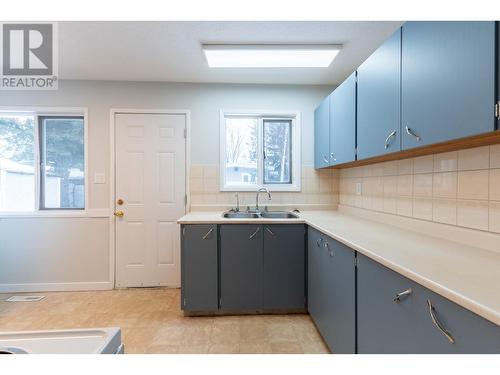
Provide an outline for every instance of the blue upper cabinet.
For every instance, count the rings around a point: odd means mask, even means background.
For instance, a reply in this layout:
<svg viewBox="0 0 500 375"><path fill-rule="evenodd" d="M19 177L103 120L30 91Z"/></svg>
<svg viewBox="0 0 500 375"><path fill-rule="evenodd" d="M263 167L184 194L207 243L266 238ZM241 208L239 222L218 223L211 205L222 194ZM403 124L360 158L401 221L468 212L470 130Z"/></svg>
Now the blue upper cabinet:
<svg viewBox="0 0 500 375"><path fill-rule="evenodd" d="M314 113L314 139L315 161L315 168L322 168L330 165L329 155L330 123L330 98L326 97L316 109Z"/></svg>
<svg viewBox="0 0 500 375"><path fill-rule="evenodd" d="M402 149L407 149L488 132L494 130L495 76L495 22L406 22L402 28L402 120L401 125L402 133Z"/></svg>
<svg viewBox="0 0 500 375"><path fill-rule="evenodd" d="M331 95L330 108L330 165L335 165L350 162L355 160L356 134L356 73L354 72L343 82L337 87Z"/></svg>
<svg viewBox="0 0 500 375"><path fill-rule="evenodd" d="M400 151L400 95L401 51L401 28L395 33L366 60L357 70L357 158L362 159Z"/></svg>

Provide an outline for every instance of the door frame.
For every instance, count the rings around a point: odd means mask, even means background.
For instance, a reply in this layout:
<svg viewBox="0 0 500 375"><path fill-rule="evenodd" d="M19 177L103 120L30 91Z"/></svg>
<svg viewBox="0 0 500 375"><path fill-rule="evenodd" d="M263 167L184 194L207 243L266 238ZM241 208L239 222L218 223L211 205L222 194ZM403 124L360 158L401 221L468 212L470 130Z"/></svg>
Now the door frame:
<svg viewBox="0 0 500 375"><path fill-rule="evenodd" d="M191 130L190 125L191 111L186 109L164 109L134 108L110 108L110 160L109 171L110 188L109 229L109 256L110 254L109 263L110 281L114 290L116 287L116 245L115 237L116 233L115 223L116 219L114 215L114 208L116 199L115 190L116 177L115 179L116 151L115 142L116 130L115 114L181 114L185 115L186 122L185 153L185 192L187 199L185 207L185 213L190 212L190 204L191 200L190 195L190 132ZM178 287L180 287L180 281Z"/></svg>

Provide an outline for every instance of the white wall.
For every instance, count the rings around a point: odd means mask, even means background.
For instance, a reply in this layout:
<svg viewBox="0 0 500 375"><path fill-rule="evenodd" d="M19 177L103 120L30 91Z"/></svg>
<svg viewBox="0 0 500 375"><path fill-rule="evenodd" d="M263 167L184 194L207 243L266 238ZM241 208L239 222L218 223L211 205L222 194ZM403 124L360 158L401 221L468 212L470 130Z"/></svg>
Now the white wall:
<svg viewBox="0 0 500 375"><path fill-rule="evenodd" d="M218 150L219 110L223 108L236 109L280 110L287 109L300 111L302 116L302 165L313 165L313 113L315 106L334 88L327 86L198 84L85 81L61 81L57 91L0 91L0 106L58 106L89 107L89 173L90 183L88 207L95 210L110 209L109 162L110 158L109 117L111 108L131 108L186 109L191 110L191 164L218 164ZM0 219L0 290L23 289L14 285L27 283L34 284L61 283L46 289L69 288L72 282L93 283L98 287L109 281L109 253L108 240L109 224L106 218L54 218L7 219ZM95 172L105 172L106 184L92 184L92 178Z"/></svg>

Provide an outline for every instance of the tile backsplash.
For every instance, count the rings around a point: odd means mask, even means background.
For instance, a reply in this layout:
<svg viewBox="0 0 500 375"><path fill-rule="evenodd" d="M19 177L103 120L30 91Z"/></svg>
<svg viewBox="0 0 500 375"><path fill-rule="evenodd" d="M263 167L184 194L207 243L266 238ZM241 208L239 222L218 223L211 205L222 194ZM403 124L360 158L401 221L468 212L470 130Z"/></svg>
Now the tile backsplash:
<svg viewBox="0 0 500 375"><path fill-rule="evenodd" d="M272 200L268 202L266 197L262 196L261 201L261 205L285 205L289 204L308 205L334 205L338 203L339 170L316 170L311 166L304 166L302 169L301 182L301 192L272 192ZM192 165L190 176L191 204L196 206L213 205L235 205L235 192L219 192L219 170L218 165ZM243 207L255 205L255 192L239 192L240 204Z"/></svg>
<svg viewBox="0 0 500 375"><path fill-rule="evenodd" d="M339 204L355 207L452 225L500 233L500 145L488 146L380 163L340 170L339 195Z"/></svg>

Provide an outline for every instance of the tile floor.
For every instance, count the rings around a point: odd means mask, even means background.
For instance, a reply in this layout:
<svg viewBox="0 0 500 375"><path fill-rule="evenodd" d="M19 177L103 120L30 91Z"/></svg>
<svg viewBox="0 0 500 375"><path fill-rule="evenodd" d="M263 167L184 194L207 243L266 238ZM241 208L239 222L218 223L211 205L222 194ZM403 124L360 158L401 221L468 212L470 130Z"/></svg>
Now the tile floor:
<svg viewBox="0 0 500 375"><path fill-rule="evenodd" d="M184 317L180 307L180 289L137 289L85 292L29 293L31 295L46 295L45 299L39 302L12 303L3 301L11 295L0 294L0 331L52 329L83 328L114 326L121 327L126 353L329 353L308 314L280 315L262 315L203 317Z"/></svg>

